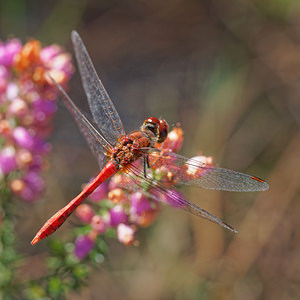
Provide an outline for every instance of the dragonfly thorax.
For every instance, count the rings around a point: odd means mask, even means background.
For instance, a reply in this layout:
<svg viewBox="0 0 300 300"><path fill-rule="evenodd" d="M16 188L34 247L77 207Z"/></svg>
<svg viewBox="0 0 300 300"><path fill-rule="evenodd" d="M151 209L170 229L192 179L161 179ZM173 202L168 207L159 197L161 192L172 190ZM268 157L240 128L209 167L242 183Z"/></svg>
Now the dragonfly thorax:
<svg viewBox="0 0 300 300"><path fill-rule="evenodd" d="M136 131L129 134L128 136L124 136L121 140L112 150L110 155L112 160L116 162L119 167L127 165L135 161L142 156L146 148L150 148L154 146L154 144L142 131Z"/></svg>
<svg viewBox="0 0 300 300"><path fill-rule="evenodd" d="M158 119L154 117L151 117L146 119L141 127L141 131L147 136L154 142L161 143L163 143L167 137L168 133L168 125L166 121L162 119Z"/></svg>

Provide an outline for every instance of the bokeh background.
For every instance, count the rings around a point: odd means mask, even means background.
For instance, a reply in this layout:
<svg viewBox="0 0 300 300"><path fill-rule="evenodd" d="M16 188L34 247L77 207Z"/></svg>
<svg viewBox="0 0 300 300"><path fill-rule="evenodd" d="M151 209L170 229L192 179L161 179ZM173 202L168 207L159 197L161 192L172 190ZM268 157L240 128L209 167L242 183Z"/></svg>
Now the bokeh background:
<svg viewBox="0 0 300 300"><path fill-rule="evenodd" d="M155 224L139 233L140 246L127 248L116 241L111 241L109 255L104 263L93 272L82 291L70 294L69 299L243 299L300 299L300 217L299 187L300 169L300 2L296 0L202 0L129 1L21 0L0 0L0 39L16 36L24 41L33 36L45 44L60 43L71 52L70 32L74 29L78 30L88 49L99 75L115 104L127 130L134 130L148 116L164 117L172 126L180 122L185 132L184 146L180 154L191 157L198 153L213 157L217 165L259 176L269 181L270 190L260 193L232 193L207 191L191 188L182 189L188 199L222 218L241 232L236 235L208 222L165 206ZM43 271L39 264L40 258L45 256L43 244L32 248L29 242L41 224L79 192L81 185L97 172L97 164L70 115L61 103L58 110L52 139L53 147L49 168L46 173L47 193L41 201L33 205L19 203L23 213L17 229L20 237L20 248L25 255L34 255L37 273ZM78 71L71 82L69 93L82 110L88 112L87 103L81 86ZM72 220L56 234L64 238L72 225ZM32 267L23 273L33 272Z"/></svg>

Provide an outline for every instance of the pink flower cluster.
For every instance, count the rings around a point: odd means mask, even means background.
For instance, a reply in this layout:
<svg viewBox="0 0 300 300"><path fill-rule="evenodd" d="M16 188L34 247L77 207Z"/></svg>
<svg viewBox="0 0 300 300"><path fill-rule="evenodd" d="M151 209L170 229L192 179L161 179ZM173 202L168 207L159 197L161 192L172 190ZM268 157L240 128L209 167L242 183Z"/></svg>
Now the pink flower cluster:
<svg viewBox="0 0 300 300"><path fill-rule="evenodd" d="M73 68L70 55L65 52L59 46L54 45L43 48L37 40L30 40L24 45L17 39L12 39L5 42L0 42L0 159L0 180L5 179L14 194L29 202L36 200L41 195L45 185L39 173L47 166L45 155L49 153L51 146L45 139L52 133L51 121L56 110L57 89L52 83L47 81L45 74L49 71L59 84L66 85L73 72Z"/></svg>
<svg viewBox="0 0 300 300"><path fill-rule="evenodd" d="M105 182L96 189L89 197L91 204L81 204L76 210L77 217L85 224L90 226L90 232L85 235L79 236L75 242L75 254L79 259L83 259L95 247L96 237L100 234L105 234L108 229L115 230L118 240L122 243L128 246L136 243L135 234L139 227L147 227L154 221L159 211L160 206L159 203L164 202L176 208L181 205L173 199L179 196L183 198L182 194L172 188L176 183L171 175L172 171L169 167L164 166L163 159L158 161L161 163L155 163L155 155L152 155L151 169L155 171L157 178L165 177L164 183L169 187L169 192L164 195L160 194L156 197L149 197L156 194L156 190L149 188L146 191L142 186L136 185L135 189L131 189L133 182L131 182L129 177L121 173L113 176L109 183ZM161 144L156 147L162 151L156 153L165 153L169 160L172 156L176 152L181 148L183 141L183 132L179 125L168 134L168 137L161 150ZM192 161L196 162L199 158L200 163L206 162L208 165L212 163L212 159L202 156L197 157ZM188 175L193 176L195 171L187 167L186 171ZM137 167L141 167L141 162L140 160L135 163ZM107 202L105 206L101 206L103 202Z"/></svg>

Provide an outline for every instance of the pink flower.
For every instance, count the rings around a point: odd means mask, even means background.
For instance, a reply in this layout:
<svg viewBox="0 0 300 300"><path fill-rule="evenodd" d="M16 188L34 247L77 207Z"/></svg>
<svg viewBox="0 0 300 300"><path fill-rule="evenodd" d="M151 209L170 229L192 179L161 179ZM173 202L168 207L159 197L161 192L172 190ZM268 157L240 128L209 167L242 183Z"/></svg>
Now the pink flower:
<svg viewBox="0 0 300 300"><path fill-rule="evenodd" d="M18 168L25 169L29 168L29 166L31 166L33 162L33 156L31 152L25 149L19 149L16 154L16 159L18 166Z"/></svg>
<svg viewBox="0 0 300 300"><path fill-rule="evenodd" d="M45 187L45 185L44 181L37 172L31 171L29 171L24 177L23 179L24 181L30 188L32 190L36 193L40 193Z"/></svg>
<svg viewBox="0 0 300 300"><path fill-rule="evenodd" d="M52 45L45 48L41 51L40 56L42 62L47 69L51 74L51 75L58 83L63 84L65 83L68 78L72 75L74 69L72 64L70 55L67 53L62 51L62 49L56 45ZM52 84L52 82L48 83Z"/></svg>
<svg viewBox="0 0 300 300"><path fill-rule="evenodd" d="M94 215L91 221L91 225L93 230L100 234L104 234L106 232L108 224L107 220L108 219L99 215Z"/></svg>
<svg viewBox="0 0 300 300"><path fill-rule="evenodd" d="M86 204L82 204L75 210L76 215L83 223L88 224L90 223L95 214L94 211L90 205Z"/></svg>
<svg viewBox="0 0 300 300"><path fill-rule="evenodd" d="M40 155L33 154L32 157L32 164L30 166L31 169L37 170L41 170L43 166L43 157L44 156Z"/></svg>
<svg viewBox="0 0 300 300"><path fill-rule="evenodd" d="M7 99L12 101L18 96L19 92L19 87L16 83L12 82L11 82L7 84L6 91L6 97Z"/></svg>
<svg viewBox="0 0 300 300"><path fill-rule="evenodd" d="M4 43L3 42L0 46L0 65L3 65L7 67L11 67L12 66L15 55L21 51L22 46L21 42L17 39L12 39Z"/></svg>
<svg viewBox="0 0 300 300"><path fill-rule="evenodd" d="M140 214L144 212L145 211L153 210L153 209L149 201L144 195L142 192L136 192L131 195L131 205L130 212L134 214Z"/></svg>
<svg viewBox="0 0 300 300"><path fill-rule="evenodd" d="M195 177L201 177L204 173L209 171L209 167L212 166L213 158L200 155L191 158L186 162L187 168L186 173L188 176ZM207 167L205 168L200 168L202 167Z"/></svg>
<svg viewBox="0 0 300 300"><path fill-rule="evenodd" d="M13 134L14 139L18 146L29 150L32 150L34 146L34 137L30 134L28 130L23 127L19 126L14 129Z"/></svg>
<svg viewBox="0 0 300 300"><path fill-rule="evenodd" d="M18 196L20 197L27 202L32 202L36 200L40 195L40 194L44 187L44 182L40 179L36 182L31 178L26 177L28 178L20 179L15 179L10 182L10 187L13 193Z"/></svg>
<svg viewBox="0 0 300 300"><path fill-rule="evenodd" d="M127 246L129 246L133 243L135 239L134 240L135 229L131 226L124 224L119 224L117 228L117 233L118 239L119 241Z"/></svg>
<svg viewBox="0 0 300 300"><path fill-rule="evenodd" d="M5 119L0 121L0 134L2 137L3 138L10 138L12 133L12 126L8 120Z"/></svg>
<svg viewBox="0 0 300 300"><path fill-rule="evenodd" d="M3 98L3 93L5 90L7 86L8 82L8 78L9 74L7 70L4 66L0 64L0 103L5 100Z"/></svg>
<svg viewBox="0 0 300 300"><path fill-rule="evenodd" d="M121 174L115 174L110 180L108 187L109 190L112 190L118 188L123 188L132 185L132 183L131 179L127 176L125 176ZM134 164L135 166L137 162L140 164L141 164L138 159Z"/></svg>
<svg viewBox="0 0 300 300"><path fill-rule="evenodd" d="M130 221L133 223L142 227L146 227L150 225L154 220L158 212L158 209L157 204L152 201L152 204L150 201L142 192L136 192L132 194L131 198L130 217Z"/></svg>
<svg viewBox="0 0 300 300"><path fill-rule="evenodd" d="M28 186L24 184L23 188L22 189L18 194L21 198L27 202L32 202L36 200L38 195Z"/></svg>
<svg viewBox="0 0 300 300"><path fill-rule="evenodd" d="M39 123L43 123L53 116L53 115L57 110L57 106L55 102L51 100L39 98L33 102L33 113L35 121Z"/></svg>
<svg viewBox="0 0 300 300"><path fill-rule="evenodd" d="M53 44L55 45L48 46L42 49L40 53L40 58L42 62L43 63L47 65L50 60L54 57L62 52L62 50L60 46Z"/></svg>
<svg viewBox="0 0 300 300"><path fill-rule="evenodd" d="M36 200L40 195L43 191L45 187L45 185L44 180L35 172L31 171L27 173L26 173L24 177L21 179L13 180L11 183L11 188L14 193L19 196L23 199L28 202L32 202Z"/></svg>
<svg viewBox="0 0 300 300"><path fill-rule="evenodd" d="M50 60L49 59L49 64L50 68L57 70L61 70L68 74L72 73L73 69L73 67L71 63L70 62L70 55L67 53L61 53L57 55Z"/></svg>
<svg viewBox="0 0 300 300"><path fill-rule="evenodd" d="M27 103L22 99L20 98L15 98L10 104L8 110L8 115L13 116L19 117L20 118L29 113L27 112L29 111Z"/></svg>

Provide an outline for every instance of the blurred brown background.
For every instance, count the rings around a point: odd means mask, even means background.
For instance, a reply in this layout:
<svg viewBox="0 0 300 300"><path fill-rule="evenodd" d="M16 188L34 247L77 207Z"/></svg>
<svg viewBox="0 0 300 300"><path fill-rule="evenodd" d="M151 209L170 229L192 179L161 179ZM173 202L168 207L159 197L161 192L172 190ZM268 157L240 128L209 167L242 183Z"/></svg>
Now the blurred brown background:
<svg viewBox="0 0 300 300"><path fill-rule="evenodd" d="M3 40L12 35L25 40L30 37L39 38L45 45L54 42L63 44L71 52L70 32L74 29L78 30L88 49L99 75L115 104L128 131L137 128L147 116L163 117L172 125L180 122L185 132L185 140L181 155L192 156L201 151L204 155L213 156L217 165L263 177L270 185L270 190L262 193L233 193L205 191L198 189L182 189L191 201L210 211L238 229L240 233L235 235L215 225L185 213L164 207L156 223L139 233L140 246L127 248L114 241L110 243L110 256L91 276L87 285L80 294L72 293L68 299L235 299L300 299L300 237L298 228L300 224L299 180L300 176L300 2L296 0L234 0L206 1L186 0L146 1L142 0L122 1L50 1L0 0L0 35ZM82 184L97 172L96 163L72 119L61 104L55 122L55 131L52 139L53 149L46 177L48 189L45 198L33 206L23 205L23 225L18 228L23 253L43 252L43 245L37 250L30 247L29 242L42 223L78 193ZM83 111L89 111L77 71L70 85L70 95ZM69 221L57 235L63 237L72 225Z"/></svg>

